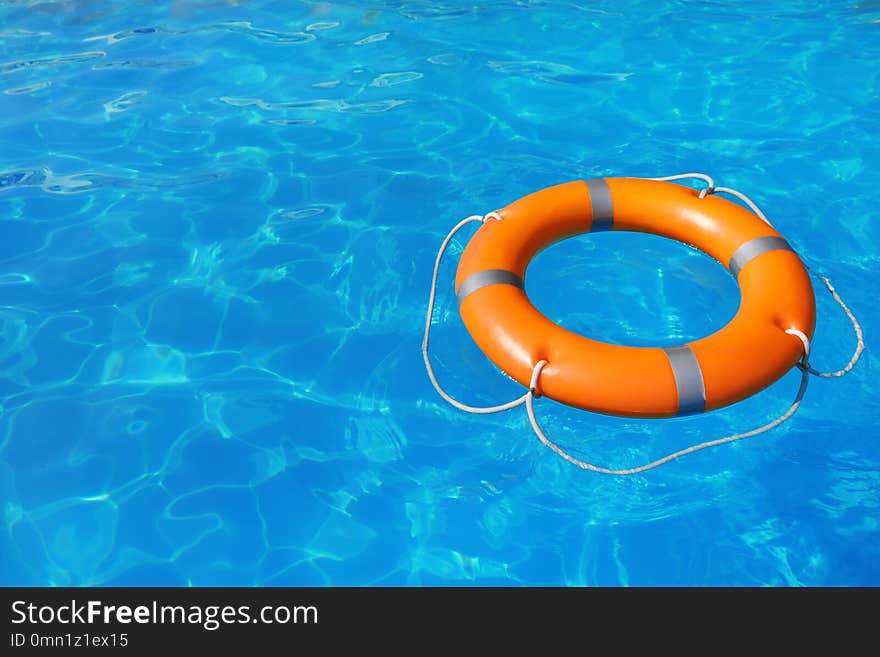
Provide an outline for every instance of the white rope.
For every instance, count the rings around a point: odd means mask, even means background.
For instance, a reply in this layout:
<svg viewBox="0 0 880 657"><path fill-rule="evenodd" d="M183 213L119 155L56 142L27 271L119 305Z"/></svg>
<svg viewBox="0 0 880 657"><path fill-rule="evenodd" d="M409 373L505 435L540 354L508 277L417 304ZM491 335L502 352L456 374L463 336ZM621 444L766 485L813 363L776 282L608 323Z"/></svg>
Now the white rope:
<svg viewBox="0 0 880 657"><path fill-rule="evenodd" d="M784 413L765 425L752 430L693 445L677 451L645 464L631 468L615 469L603 467L574 457L548 438L538 423L535 413L533 400L534 396L531 390L527 393L526 408L531 427L541 442L565 460L582 469L610 475L625 476L646 472L683 456L709 448L755 436L775 428L793 416L798 409L804 396L809 378L808 370L803 369L799 388L792 404ZM541 360L535 367L532 380L535 381L546 362ZM803 333L791 328L787 333L795 330L804 341L807 355L809 348L809 341Z"/></svg>
<svg viewBox="0 0 880 657"><path fill-rule="evenodd" d="M678 174L670 176L652 178L648 178L648 180L659 181L670 181L686 179L699 179L703 180L707 183L707 187L700 191L699 198L705 198L706 195L712 193L716 190L713 178L706 174L700 173L687 173L683 174Z"/></svg>
<svg viewBox="0 0 880 657"><path fill-rule="evenodd" d="M857 345L851 359L842 369L832 372L817 371L809 363L811 345L808 336L801 330L794 328L786 329L786 333L795 336L802 342L804 352L798 366L802 373L800 384L794 400L787 410L769 423L752 430L689 446L645 464L631 468L617 469L606 468L574 457L548 438L538 423L534 408L534 398L539 397L538 382L542 370L547 364L547 360L541 360L534 366L528 391L521 397L505 404L489 407L473 407L457 401L444 391L437 380L429 359L429 340L440 264L447 247L459 230L472 221L503 220L497 212L491 212L484 216L474 215L459 222L450 232L441 245L435 261L429 298L422 352L427 372L432 384L442 398L457 408L470 413L483 414L500 412L525 404L531 426L540 441L562 458L582 469L610 475L631 475L651 470L678 458L712 447L741 440L769 431L785 422L796 413L805 394L810 374L825 378L840 377L852 370L864 350L864 341L862 329L856 317L842 299L828 278L805 265L808 271L819 278L851 321L857 340ZM746 195L732 188L715 186L714 180L705 173L687 173L649 179L657 181L669 181L685 179L700 179L708 184L699 194L699 198L705 198L707 194L722 193L733 195L742 201L766 224L773 226L760 208Z"/></svg>
<svg viewBox="0 0 880 657"><path fill-rule="evenodd" d="M796 328L790 328L785 330L785 334L793 335L799 338L803 345L804 354L803 354L802 358L798 364L798 367L803 370L809 370L809 359L811 346L809 337L802 331Z"/></svg>
<svg viewBox="0 0 880 657"><path fill-rule="evenodd" d="M811 367L808 368L809 373L822 378L833 378L840 377L851 371L859 359L864 349L864 338L861 326L854 314L842 299L828 278L807 266L808 271L809 271L822 281L834 299L843 310L851 322L857 341L855 349L852 356L846 365L840 370L828 372L815 370Z"/></svg>
<svg viewBox="0 0 880 657"><path fill-rule="evenodd" d="M485 216L473 215L461 221L451 230L442 243L435 261L427 310L424 336L422 344L422 353L427 372L432 384L443 399L453 406L463 411L475 414L487 414L500 412L514 408L525 403L528 396L528 392L519 398L507 403L490 407L475 407L464 404L451 397L439 384L432 367L429 356L429 343L439 270L442 258L453 237L467 224L473 222L484 222L489 219L501 220L501 216L493 212Z"/></svg>

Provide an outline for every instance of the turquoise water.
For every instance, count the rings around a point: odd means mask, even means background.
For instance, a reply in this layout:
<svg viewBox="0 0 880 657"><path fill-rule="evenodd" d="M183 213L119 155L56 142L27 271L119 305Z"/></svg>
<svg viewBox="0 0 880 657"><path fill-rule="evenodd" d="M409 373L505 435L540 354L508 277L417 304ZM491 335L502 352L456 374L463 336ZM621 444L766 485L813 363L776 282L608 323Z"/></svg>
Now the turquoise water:
<svg viewBox="0 0 880 657"><path fill-rule="evenodd" d="M482 7L462 2L119 2L0 2L0 584L444 585L448 584L817 585L880 584L880 451L876 359L880 169L880 2L508 1ZM433 257L445 232L465 215L487 212L541 187L583 177L667 175L700 170L751 195L808 262L830 277L863 322L868 349L854 372L841 380L813 380L799 415L772 433L679 460L647 475L614 479L580 471L555 456L533 437L522 409L495 416L468 416L443 404L425 376L419 350ZM727 271L706 256L662 238L621 233L583 236L541 253L529 270L528 293L549 318L594 338L628 344L676 345L721 328L737 309L738 289ZM694 442L761 425L787 408L798 386L795 371L757 397L706 416L659 421L606 418L540 400L537 410L547 432L574 453L607 466L628 467ZM455 259L444 262L433 342L436 369L446 388L468 403L498 404L522 393L479 353L458 318L452 287ZM834 370L848 359L855 343L847 319L820 288L813 363Z"/></svg>

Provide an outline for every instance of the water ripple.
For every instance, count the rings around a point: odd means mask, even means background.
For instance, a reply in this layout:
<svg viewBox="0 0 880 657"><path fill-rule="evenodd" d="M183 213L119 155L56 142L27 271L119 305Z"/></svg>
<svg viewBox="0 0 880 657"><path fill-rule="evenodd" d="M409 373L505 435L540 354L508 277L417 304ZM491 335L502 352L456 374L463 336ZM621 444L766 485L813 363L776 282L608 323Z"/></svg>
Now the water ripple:
<svg viewBox="0 0 880 657"><path fill-rule="evenodd" d="M453 20L476 13L478 6L463 7L457 4L432 1L423 1L421 2L410 2L405 4L401 7L400 12L403 16L416 20Z"/></svg>
<svg viewBox="0 0 880 657"><path fill-rule="evenodd" d="M165 33L174 34L177 32L168 31L156 26L143 27L126 30L110 34L93 36L83 39L83 42L90 42L103 40L108 44L112 44L135 37Z"/></svg>
<svg viewBox="0 0 880 657"><path fill-rule="evenodd" d="M143 90L134 91L128 92L108 102L103 105L105 111L109 114L119 113L127 111L136 106L139 99L147 95L148 91Z"/></svg>
<svg viewBox="0 0 880 657"><path fill-rule="evenodd" d="M632 72L618 72L614 73L598 72L581 72L571 66L550 62L534 60L535 61L490 61L488 65L494 71L507 75L531 77L531 78L548 82L576 85L623 81L631 76Z"/></svg>
<svg viewBox="0 0 880 657"><path fill-rule="evenodd" d="M229 21L189 28L181 30L174 30L159 26L149 26L119 31L109 34L97 35L85 38L83 42L103 41L110 45L132 38L148 36L182 36L206 32L223 31L243 34L261 41L285 45L306 43L316 40L316 36L311 32L296 31L288 32L257 27L250 21ZM331 28L321 26L326 24L315 24L319 26L311 31Z"/></svg>
<svg viewBox="0 0 880 657"><path fill-rule="evenodd" d="M265 110L284 110L317 111L344 113L378 113L390 110L410 102L403 99L388 99L377 101L371 101L359 103L351 103L342 100L324 99L318 99L302 101L293 101L271 102L256 98L246 98L223 96L216 99L220 102L236 107L244 107L255 106Z"/></svg>
<svg viewBox="0 0 880 657"><path fill-rule="evenodd" d="M158 69L166 69L170 70L190 67L198 65L199 62L192 60L165 60L143 59L119 60L103 62L92 66L92 70L120 69L133 68Z"/></svg>
<svg viewBox="0 0 880 657"><path fill-rule="evenodd" d="M380 75L370 82L370 86L377 87L384 87L393 86L410 82L423 78L424 74L412 70L407 72L388 73Z"/></svg>
<svg viewBox="0 0 880 657"><path fill-rule="evenodd" d="M254 27L251 22L247 21L220 23L215 26L211 26L201 29L217 29L246 34L246 35L269 43L286 44L296 44L307 43L316 40L317 37L312 33L304 32L286 32Z"/></svg>
<svg viewBox="0 0 880 657"><path fill-rule="evenodd" d="M360 46L378 42L386 40L391 34L391 32L381 32L379 33L373 34L354 42L354 46Z"/></svg>
<svg viewBox="0 0 880 657"><path fill-rule="evenodd" d="M93 191L104 188L111 188L148 191L169 190L207 183L222 178L225 174L219 172L215 173L192 174L185 176L151 176L142 174L136 177L124 177L92 172L86 172L63 175L56 174L46 166L38 169L0 172L0 193L19 188L37 188L53 194L75 194Z"/></svg>
<svg viewBox="0 0 880 657"><path fill-rule="evenodd" d="M287 126L308 125L313 125L317 123L317 120L313 119L306 119L298 118L292 119L274 118L272 119L268 119L264 122L271 125Z"/></svg>
<svg viewBox="0 0 880 657"><path fill-rule="evenodd" d="M98 51L93 52L85 52L75 54L33 59L19 60L8 62L0 63L0 74L7 74L26 69L34 69L47 68L79 63L90 61L104 57L106 53Z"/></svg>
<svg viewBox="0 0 880 657"><path fill-rule="evenodd" d="M449 66L461 63L465 60L459 53L444 53L442 54L434 55L427 58L428 62L436 65Z"/></svg>
<svg viewBox="0 0 880 657"><path fill-rule="evenodd" d="M323 31L337 28L342 24L338 22L317 22L310 24L306 27L306 31L310 32L319 31Z"/></svg>
<svg viewBox="0 0 880 657"><path fill-rule="evenodd" d="M19 95L32 93L46 88L50 86L52 82L46 80L19 87L5 90L4 93L8 95Z"/></svg>
<svg viewBox="0 0 880 657"><path fill-rule="evenodd" d="M30 38L46 36L50 36L51 32L41 31L34 31L23 29L14 29L8 30L0 31L0 38Z"/></svg>

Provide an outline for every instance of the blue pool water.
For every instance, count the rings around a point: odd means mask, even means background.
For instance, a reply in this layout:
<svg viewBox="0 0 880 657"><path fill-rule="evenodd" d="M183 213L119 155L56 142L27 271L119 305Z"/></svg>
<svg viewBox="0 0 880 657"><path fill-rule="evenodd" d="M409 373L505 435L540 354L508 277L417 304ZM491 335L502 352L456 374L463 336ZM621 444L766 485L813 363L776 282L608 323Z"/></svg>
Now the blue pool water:
<svg viewBox="0 0 880 657"><path fill-rule="evenodd" d="M511 0L493 3L413 1L333 2L0 0L0 583L48 585L537 585L880 585L880 436L873 337L880 332L876 298L880 261L880 141L880 3L875 1L645 2ZM490 211L541 187L583 177L664 175L701 170L751 195L810 264L828 274L863 322L868 350L853 373L840 380L813 380L799 415L775 432L680 460L640 477L612 478L580 471L555 456L533 437L522 409L495 416L469 416L443 404L425 376L419 349L432 262L442 235L463 216ZM541 253L529 270L528 294L552 320L598 339L629 344L677 345L721 328L737 311L738 288L723 267L696 251L652 235L600 234L569 240ZM537 411L547 431L572 452L606 466L632 466L688 444L761 425L787 408L798 385L795 371L757 397L705 416L651 422L596 416L540 399ZM444 386L467 403L497 404L521 393L479 353L458 318L451 282L456 258L444 262L433 341L435 364ZM813 364L834 370L848 359L855 342L846 318L819 287Z"/></svg>

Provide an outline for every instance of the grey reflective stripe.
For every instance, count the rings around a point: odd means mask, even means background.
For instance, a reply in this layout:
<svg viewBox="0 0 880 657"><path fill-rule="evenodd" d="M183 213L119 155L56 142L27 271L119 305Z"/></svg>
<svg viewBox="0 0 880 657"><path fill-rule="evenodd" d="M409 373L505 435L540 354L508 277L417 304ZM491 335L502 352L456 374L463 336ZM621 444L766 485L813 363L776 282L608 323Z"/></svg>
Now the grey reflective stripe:
<svg viewBox="0 0 880 657"><path fill-rule="evenodd" d="M609 187L604 179L592 179L585 181L590 195L591 208L592 212L592 225L591 232L611 230L613 223L613 206Z"/></svg>
<svg viewBox="0 0 880 657"><path fill-rule="evenodd" d="M734 253L730 260L728 268L732 275L737 278L741 270L752 260L765 252L777 250L783 250L794 251L784 238L773 236L766 236L750 240L741 245Z"/></svg>
<svg viewBox="0 0 880 657"><path fill-rule="evenodd" d="M459 304L469 295L480 288L491 285L502 284L512 285L520 289L524 288L523 280L518 276L510 271L499 269L482 270L469 276L460 284L457 294Z"/></svg>
<svg viewBox="0 0 880 657"><path fill-rule="evenodd" d="M694 353L689 346L664 349L672 368L678 395L678 405L677 416L686 415L704 412L706 403L704 382L700 365Z"/></svg>

